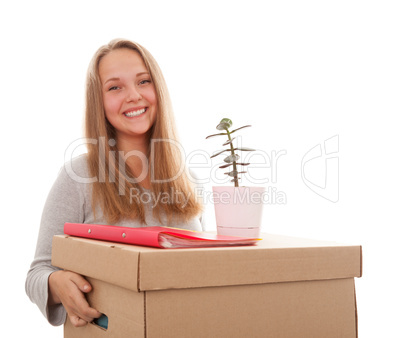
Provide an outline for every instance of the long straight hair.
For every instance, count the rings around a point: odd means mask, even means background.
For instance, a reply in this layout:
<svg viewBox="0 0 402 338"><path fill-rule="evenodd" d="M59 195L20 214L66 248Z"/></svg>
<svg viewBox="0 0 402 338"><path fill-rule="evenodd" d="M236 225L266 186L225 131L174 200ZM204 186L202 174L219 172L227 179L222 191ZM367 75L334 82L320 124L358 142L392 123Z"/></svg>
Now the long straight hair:
<svg viewBox="0 0 402 338"><path fill-rule="evenodd" d="M148 153L144 154L150 164L149 171L151 178L151 190L149 196L165 196L153 207L153 215L161 221L161 216L165 214L169 223L173 216L178 216L182 219L187 220L200 214L203 206L197 198L194 188L183 165L183 160L178 141L171 103L165 80L159 67L152 55L142 46L132 41L117 39L104 46L100 47L93 57L89 66L87 76L86 91L85 132L87 138L96 141L88 143L88 166L91 177L98 177L92 188L92 205L94 214L98 205L107 221L112 225L122 219L138 219L141 223L146 224L144 205L138 197L138 191L143 195L144 191L139 184L122 157L115 140L116 132L113 126L107 121L103 104L102 88L99 73L99 64L101 59L113 50L125 48L135 51L140 55L149 73L155 88L158 109L155 122L148 134L149 140ZM135 190L137 198L132 198Z"/></svg>

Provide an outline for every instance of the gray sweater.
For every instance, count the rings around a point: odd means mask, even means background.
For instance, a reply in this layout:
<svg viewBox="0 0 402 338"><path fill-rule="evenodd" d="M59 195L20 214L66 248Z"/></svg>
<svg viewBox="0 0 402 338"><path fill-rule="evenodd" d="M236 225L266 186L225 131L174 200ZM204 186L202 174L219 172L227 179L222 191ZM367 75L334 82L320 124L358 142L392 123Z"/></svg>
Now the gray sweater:
<svg viewBox="0 0 402 338"><path fill-rule="evenodd" d="M63 234L64 222L96 224L107 224L100 209L96 210L96 220L92 210L91 180L89 176L86 159L86 155L82 155L65 164L61 170L47 197L42 216L34 259L28 272L25 286L27 295L39 308L43 314L52 325L60 325L65 322L66 312L62 305L48 307L48 279L50 274L58 269L51 265L51 248L53 236ZM167 225L166 217L162 217L162 223L152 216L152 206L155 202L151 198L150 191L145 190L145 194L150 194L147 198L141 199L145 207L147 226ZM200 231L203 227L201 216L185 223L177 219L174 220L174 227ZM129 220L123 220L114 225L133 227L145 226L137 221ZM139 198L139 194L133 191L132 198Z"/></svg>

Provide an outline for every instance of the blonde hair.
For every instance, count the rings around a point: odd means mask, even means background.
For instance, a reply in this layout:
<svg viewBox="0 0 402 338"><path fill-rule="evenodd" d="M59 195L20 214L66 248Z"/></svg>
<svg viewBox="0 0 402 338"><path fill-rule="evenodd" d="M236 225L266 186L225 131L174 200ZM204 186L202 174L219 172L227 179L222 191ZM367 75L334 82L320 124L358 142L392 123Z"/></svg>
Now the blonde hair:
<svg viewBox="0 0 402 338"><path fill-rule="evenodd" d="M175 198L170 199L168 203L158 203L153 209L153 214L161 221L162 214L166 215L169 223L174 215L187 220L200 214L202 206L196 195L192 184L185 171L181 173L182 155L179 148L173 144L178 141L171 103L165 80L159 67L152 55L142 46L132 41L117 39L99 48L92 59L88 69L86 90L85 134L88 139L97 140L96 144L88 143L88 164L91 177L98 177L92 188L92 203L94 214L97 204L101 209L108 223L113 224L124 218L137 219L146 225L144 205L137 199L133 201L130 194L132 189L143 192L142 188L135 180L134 176L127 165L116 165L116 162L121 164L121 156L114 141L115 135L115 129L106 119L103 103L102 88L99 73L99 63L102 58L113 50L125 48L135 51L141 56L148 71L155 88L158 110L156 116L156 120L149 133L149 145L153 139L159 142L153 142L153 155L148 148L147 158L157 159L156 163L152 161L151 166L156 181L151 180L151 190L152 196L161 196L161 194L172 193L186 197L186 201Z"/></svg>

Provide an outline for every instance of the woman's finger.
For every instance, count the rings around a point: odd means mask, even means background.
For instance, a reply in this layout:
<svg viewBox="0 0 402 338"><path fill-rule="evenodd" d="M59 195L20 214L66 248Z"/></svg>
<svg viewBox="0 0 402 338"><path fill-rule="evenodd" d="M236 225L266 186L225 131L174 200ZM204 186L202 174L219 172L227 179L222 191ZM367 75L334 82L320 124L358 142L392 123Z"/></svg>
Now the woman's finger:
<svg viewBox="0 0 402 338"><path fill-rule="evenodd" d="M80 316L74 315L69 315L69 318L71 322L74 327L81 327L87 325L88 322L79 317Z"/></svg>

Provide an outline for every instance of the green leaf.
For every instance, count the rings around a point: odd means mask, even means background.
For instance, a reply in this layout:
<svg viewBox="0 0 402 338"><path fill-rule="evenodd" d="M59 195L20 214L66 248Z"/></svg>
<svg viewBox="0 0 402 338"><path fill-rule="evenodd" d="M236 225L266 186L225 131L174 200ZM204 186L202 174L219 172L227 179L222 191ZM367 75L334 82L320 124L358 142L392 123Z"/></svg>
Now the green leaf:
<svg viewBox="0 0 402 338"><path fill-rule="evenodd" d="M213 134L206 137L206 139L216 136L223 135L228 135L225 133L221 133L217 134Z"/></svg>
<svg viewBox="0 0 402 338"><path fill-rule="evenodd" d="M236 137L234 137L230 140L228 140L222 145L225 146L233 142L234 139L236 139Z"/></svg>
<svg viewBox="0 0 402 338"><path fill-rule="evenodd" d="M240 157L240 156L236 154L232 155L234 154L228 156L223 160L227 163L231 163L237 161Z"/></svg>
<svg viewBox="0 0 402 338"><path fill-rule="evenodd" d="M231 120L227 118L223 118L217 126L216 129L221 130L226 130L232 126L232 122Z"/></svg>
<svg viewBox="0 0 402 338"><path fill-rule="evenodd" d="M236 148L233 150L248 151L255 151L255 149L243 147L241 148Z"/></svg>
<svg viewBox="0 0 402 338"><path fill-rule="evenodd" d="M226 174L230 176L230 177L234 177L234 176L239 174L246 173L246 171L238 172L240 171L233 170L233 171L225 173L223 174Z"/></svg>
<svg viewBox="0 0 402 338"><path fill-rule="evenodd" d="M231 133L231 134L239 130L247 127L251 127L251 125L246 125L239 128L235 129L229 133Z"/></svg>
<svg viewBox="0 0 402 338"><path fill-rule="evenodd" d="M210 156L210 158L213 158L223 153L223 152L230 151L230 149L224 149L226 150L218 151L220 152L213 154L215 155Z"/></svg>

